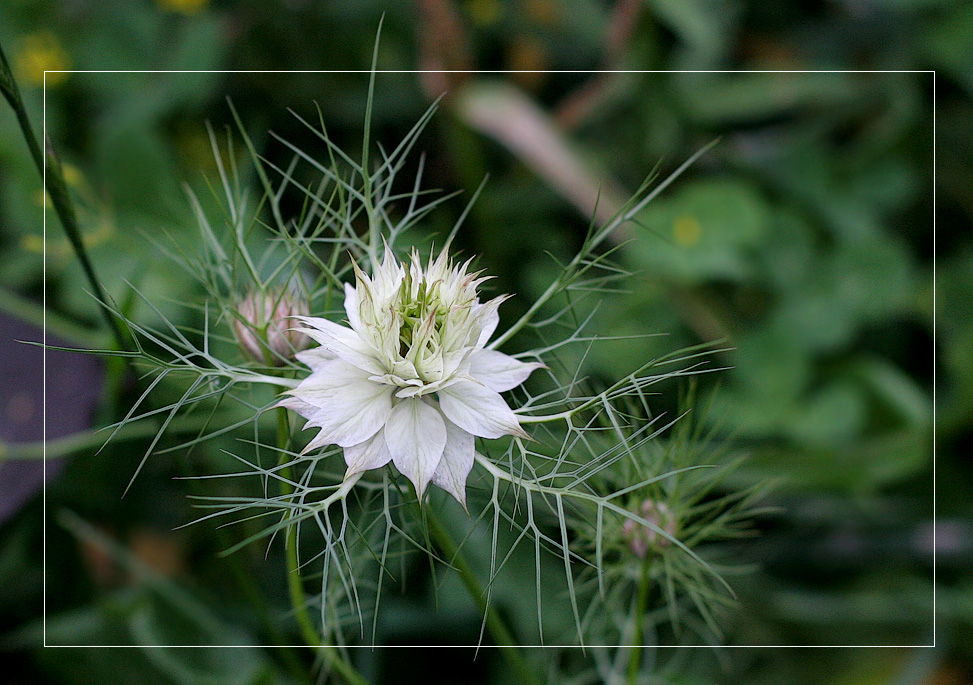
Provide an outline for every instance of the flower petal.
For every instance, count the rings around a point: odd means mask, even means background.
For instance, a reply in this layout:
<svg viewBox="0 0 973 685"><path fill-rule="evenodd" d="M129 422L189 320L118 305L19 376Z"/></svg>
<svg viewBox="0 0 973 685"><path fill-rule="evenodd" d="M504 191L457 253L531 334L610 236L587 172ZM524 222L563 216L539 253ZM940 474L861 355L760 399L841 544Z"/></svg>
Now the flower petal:
<svg viewBox="0 0 973 685"><path fill-rule="evenodd" d="M356 287L350 283L346 282L344 286L345 293L344 306L349 323L352 329L357 332L360 332L361 324L359 309L360 301Z"/></svg>
<svg viewBox="0 0 973 685"><path fill-rule="evenodd" d="M484 347L495 331L499 323L499 318L498 307L505 298L499 297L480 305L476 315L479 320L479 324L481 327L476 346L480 348Z"/></svg>
<svg viewBox="0 0 973 685"><path fill-rule="evenodd" d="M352 329L342 326L327 319L316 317L295 317L308 327L296 329L311 337L330 353L343 360L373 375L381 374L386 372L377 361L369 354L370 346Z"/></svg>
<svg viewBox="0 0 973 685"><path fill-rule="evenodd" d="M322 430L305 450L332 443L345 447L358 444L372 437L385 423L391 411L391 398L395 387L369 381L366 372L338 358L322 364L295 388L287 393L304 405L292 401L281 406L289 406L308 419L307 427L318 427Z"/></svg>
<svg viewBox="0 0 973 685"><path fill-rule="evenodd" d="M336 356L323 347L317 347L310 349L301 351L295 354L296 359L313 370L325 362L336 359Z"/></svg>
<svg viewBox="0 0 973 685"><path fill-rule="evenodd" d="M526 436L520 426L516 416L497 392L473 380L460 380L448 387L439 391L440 407L444 415L459 427L474 435L486 438L497 438L508 434Z"/></svg>
<svg viewBox="0 0 973 685"><path fill-rule="evenodd" d="M306 417L317 411L317 409L311 405L296 397L290 396L281 399L274 407L277 408L285 408L293 411L304 417Z"/></svg>
<svg viewBox="0 0 973 685"><path fill-rule="evenodd" d="M474 436L460 428L450 421L446 419L446 443L442 458L432 477L432 482L453 496L466 509L466 482L474 462Z"/></svg>
<svg viewBox="0 0 973 685"><path fill-rule="evenodd" d="M387 446L383 429L379 430L375 435L362 443L344 448L344 457L348 468L345 474L346 479L350 476L363 471L379 468L388 463L392 458Z"/></svg>
<svg viewBox="0 0 973 685"><path fill-rule="evenodd" d="M412 481L420 499L442 458L447 439L445 421L438 410L418 398L409 398L398 402L392 409L385 428L385 438L393 462L400 472Z"/></svg>
<svg viewBox="0 0 973 685"><path fill-rule="evenodd" d="M470 355L470 375L487 387L498 392L509 390L523 383L533 371L545 365L537 362L525 363L496 350L480 349Z"/></svg>

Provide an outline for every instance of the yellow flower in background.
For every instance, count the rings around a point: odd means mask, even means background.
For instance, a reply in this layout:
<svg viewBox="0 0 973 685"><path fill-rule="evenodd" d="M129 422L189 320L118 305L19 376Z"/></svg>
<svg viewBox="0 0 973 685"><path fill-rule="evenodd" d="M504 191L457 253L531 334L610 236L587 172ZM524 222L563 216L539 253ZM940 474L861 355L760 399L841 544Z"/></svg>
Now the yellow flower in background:
<svg viewBox="0 0 973 685"><path fill-rule="evenodd" d="M156 0L156 3L159 8L165 11L181 13L188 16L198 13L207 5L209 0Z"/></svg>
<svg viewBox="0 0 973 685"><path fill-rule="evenodd" d="M62 174L65 182L70 188L74 188L80 192L87 193L88 189L85 177L78 167L64 161L61 167ZM45 206L49 209L54 209L50 195L47 190L38 189L35 195L35 202L37 206ZM50 73L48 76L48 83L50 86Z"/></svg>
<svg viewBox="0 0 973 685"><path fill-rule="evenodd" d="M66 184L70 187L77 188L82 188L85 183L85 177L79 168L69 163L64 162L61 166L61 171Z"/></svg>
<svg viewBox="0 0 973 685"><path fill-rule="evenodd" d="M702 228L698 220L693 215L682 215L676 219L673 225L673 236L675 240L680 246L687 247L691 247L697 244L701 238Z"/></svg>
<svg viewBox="0 0 973 685"><path fill-rule="evenodd" d="M40 254L46 252L48 259L57 262L70 260L73 254L73 250L67 238L48 238L46 243L41 235L32 234L21 237L21 247L28 252ZM94 229L85 230L82 234L82 243L87 248L94 248L110 242L117 234L116 224L108 215L95 219Z"/></svg>
<svg viewBox="0 0 973 685"><path fill-rule="evenodd" d="M64 82L68 76L67 70L71 68L70 57L53 34L46 30L28 35L23 40L13 59L14 71L21 82L32 86L39 87L45 85L45 71L47 72L46 85L51 88Z"/></svg>
<svg viewBox="0 0 973 685"><path fill-rule="evenodd" d="M62 162L61 169L65 183L71 190L77 204L82 232L82 242L86 247L91 248L107 243L116 236L117 228L109 208L101 202L89 183L82 170L69 162ZM46 247L47 258L54 263L71 260L73 251L66 237L56 238L48 236ZM30 253L45 253L45 243L41 234L33 233L21 237L21 247ZM32 198L38 207L46 206L49 211L54 209L50 194L45 190L38 189ZM51 77L50 72L47 79L50 86Z"/></svg>

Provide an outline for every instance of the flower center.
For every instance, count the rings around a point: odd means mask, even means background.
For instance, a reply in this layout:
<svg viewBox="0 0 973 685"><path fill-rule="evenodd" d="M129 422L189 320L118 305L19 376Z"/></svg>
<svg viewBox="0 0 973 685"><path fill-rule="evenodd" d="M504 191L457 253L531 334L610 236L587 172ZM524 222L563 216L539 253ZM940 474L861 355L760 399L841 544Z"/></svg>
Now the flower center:
<svg viewBox="0 0 973 685"><path fill-rule="evenodd" d="M467 274L466 265L454 267L444 254L422 268L417 253L413 253L410 263L395 263L389 255L372 278L358 272L359 313L367 331L366 335L378 360L387 372L381 377L382 382L423 392L430 392L442 382L447 381L462 369L466 357L474 350L482 325L482 317L477 315L478 307L476 274Z"/></svg>
<svg viewBox="0 0 973 685"><path fill-rule="evenodd" d="M438 380L437 371L441 374L441 364L429 364L430 360L440 352L442 332L450 309L441 299L441 281L428 282L423 278L413 280L408 274L401 284L396 310L401 322L398 333L398 352L400 357L412 363L415 367L421 381L426 383Z"/></svg>
<svg viewBox="0 0 973 685"><path fill-rule="evenodd" d="M403 358L408 358L413 351L413 345L418 342L418 333L417 329L421 326L423 319L419 313L402 313L402 324L399 331L399 355ZM440 327L437 325L434 332L438 333ZM423 341L428 344L429 340Z"/></svg>

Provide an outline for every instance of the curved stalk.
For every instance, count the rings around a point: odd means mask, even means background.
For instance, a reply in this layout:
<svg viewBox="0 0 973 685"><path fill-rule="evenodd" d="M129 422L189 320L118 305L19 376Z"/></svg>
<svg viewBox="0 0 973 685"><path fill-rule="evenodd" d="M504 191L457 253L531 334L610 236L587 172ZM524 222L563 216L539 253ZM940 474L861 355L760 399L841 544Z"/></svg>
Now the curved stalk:
<svg viewBox="0 0 973 685"><path fill-rule="evenodd" d="M635 613L633 618L634 626L632 644L628 665L626 681L628 685L636 685L644 648L643 644L643 619L648 606L648 598L650 587L650 576L649 569L650 563L648 559L642 561L639 583L637 590Z"/></svg>
<svg viewBox="0 0 973 685"><path fill-rule="evenodd" d="M288 588L294 615L305 643L311 648L320 652L326 664L336 672L348 683L355 685L368 685L368 681L345 659L338 649L318 633L308 612L306 596L300 571L297 544L297 528L292 526L287 529L285 536L285 551L288 579ZM281 450L287 449L290 441L290 428L286 409L278 408L277 442ZM281 477L279 481L281 494L286 495L292 494L294 490L290 482L291 476L289 467L284 467L279 472ZM283 450L279 462L283 466L290 459ZM338 492L345 490L344 485Z"/></svg>
<svg viewBox="0 0 973 685"><path fill-rule="evenodd" d="M704 146L683 163L669 176L637 202L617 213L615 217L593 235L587 243L586 248L576 255L565 269L564 274L551 283L547 289L538 297L527 311L510 328L488 345L488 349L497 349L532 321L534 316L544 304L561 291L570 278L588 256L612 233L623 224L633 219L656 197L702 156L715 146L721 140L717 138Z"/></svg>
<svg viewBox="0 0 973 685"><path fill-rule="evenodd" d="M52 204L91 288L93 295L99 303L99 309L115 339L118 349L125 349L125 338L120 325L104 305L108 300L96 275L84 245L77 218L58 158L49 140L45 141L47 154L42 153L11 69L3 50L0 46L0 90L13 110L34 162L43 179Z"/></svg>
<svg viewBox="0 0 973 685"><path fill-rule="evenodd" d="M497 646L501 648L502 655L516 675L517 682L530 685L540 685L541 681L526 660L520 647L496 610L486 603L485 592L476 577L472 568L449 533L432 510L427 507L426 516L432 536L450 561L451 565L457 570L465 587L480 609L486 612L487 627Z"/></svg>

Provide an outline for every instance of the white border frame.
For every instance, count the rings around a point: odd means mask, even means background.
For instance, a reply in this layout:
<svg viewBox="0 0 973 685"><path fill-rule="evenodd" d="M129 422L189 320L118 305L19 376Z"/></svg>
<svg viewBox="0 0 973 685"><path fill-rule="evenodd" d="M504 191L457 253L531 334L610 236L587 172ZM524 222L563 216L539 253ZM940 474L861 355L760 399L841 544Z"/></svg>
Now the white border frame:
<svg viewBox="0 0 973 685"><path fill-rule="evenodd" d="M763 649L798 648L802 649L887 648L892 649L935 648L937 636L937 540L936 391L937 352L936 347L936 140L936 70L850 70L502 70L375 70L376 74L410 74L433 73L470 74L557 73L582 74L658 73L795 74L853 73L907 74L932 74L932 166L933 290L932 459L933 472L932 491L933 524L932 529L932 626L933 644L820 645L642 645L641 649L698 649ZM43 223L42 228L43 253L42 276L43 317L42 410L43 520L42 581L43 588L42 629L44 648L110 648L163 649L308 648L305 644L277 645L48 645L47 640L47 399L47 309L46 246L47 202L42 204ZM43 110L42 121L42 142L45 158L42 192L46 194L47 88L47 74L97 73L244 74L268 73L273 74L370 74L371 70L44 70L42 91ZM350 649L372 649L425 647L457 649L504 648L491 645L345 645ZM522 649L545 648L636 648L631 645L526 645L518 645Z"/></svg>

